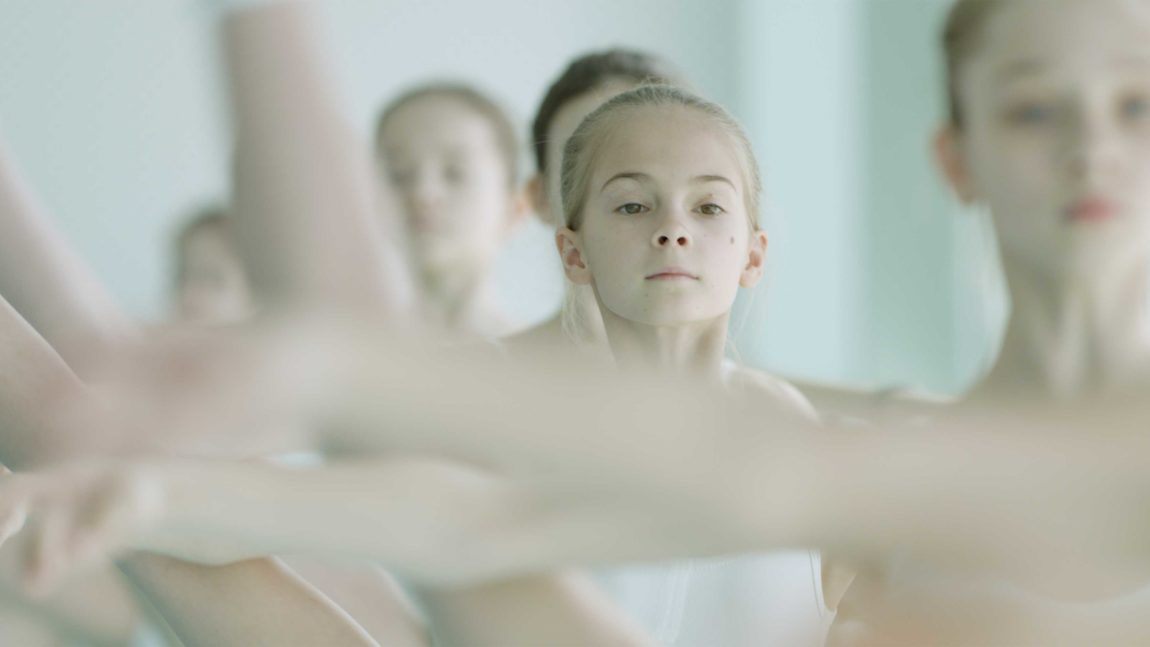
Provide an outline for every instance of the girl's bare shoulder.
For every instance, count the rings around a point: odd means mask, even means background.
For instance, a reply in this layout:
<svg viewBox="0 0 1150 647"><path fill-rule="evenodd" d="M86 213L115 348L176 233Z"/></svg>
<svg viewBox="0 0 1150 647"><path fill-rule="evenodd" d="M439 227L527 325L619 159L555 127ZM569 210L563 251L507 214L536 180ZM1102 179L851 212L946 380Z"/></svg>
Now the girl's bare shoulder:
<svg viewBox="0 0 1150 647"><path fill-rule="evenodd" d="M749 391L761 393L789 406L809 417L828 423L867 426L897 422L905 424L931 419L943 414L949 407L958 401L954 398L912 389L893 388L871 389L819 382L792 380L757 369L738 366L727 369L727 382Z"/></svg>
<svg viewBox="0 0 1150 647"><path fill-rule="evenodd" d="M960 400L956 398L912 388L893 387L883 388L868 388L821 382L796 381L792 384L807 398L825 420L855 422L863 424L878 424L896 421L906 423L937 417Z"/></svg>
<svg viewBox="0 0 1150 647"><path fill-rule="evenodd" d="M814 420L819 417L814 407L804 394L787 380L762 370L739 365L729 364L724 367L724 381L728 387L748 393L764 396L784 409L801 417Z"/></svg>

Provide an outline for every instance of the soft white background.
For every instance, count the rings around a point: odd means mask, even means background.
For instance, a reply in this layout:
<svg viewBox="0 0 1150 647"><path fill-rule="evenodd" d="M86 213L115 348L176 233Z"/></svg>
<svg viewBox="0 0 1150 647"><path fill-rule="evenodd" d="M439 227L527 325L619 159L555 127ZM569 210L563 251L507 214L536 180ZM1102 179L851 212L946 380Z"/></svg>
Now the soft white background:
<svg viewBox="0 0 1150 647"><path fill-rule="evenodd" d="M703 93L733 109L750 130L767 177L764 222L772 236L770 276L761 289L741 300L735 318L737 348L746 361L800 376L875 385L917 385L949 391L960 389L988 359L1001 310L997 295L984 231L976 217L959 212L933 172L926 153L929 135L942 113L937 35L946 0L318 0L327 45L340 78L348 111L367 139L375 112L394 93L429 78L467 80L494 95L510 109L524 132L544 89L571 57L589 49L621 44L662 53L676 62ZM168 238L176 221L196 206L223 197L228 152L209 20L192 0L0 0L0 130L64 231L130 311L144 318L162 317L166 307ZM558 303L559 277L546 230L532 224L512 241L499 267L501 299L521 318L542 318Z"/></svg>

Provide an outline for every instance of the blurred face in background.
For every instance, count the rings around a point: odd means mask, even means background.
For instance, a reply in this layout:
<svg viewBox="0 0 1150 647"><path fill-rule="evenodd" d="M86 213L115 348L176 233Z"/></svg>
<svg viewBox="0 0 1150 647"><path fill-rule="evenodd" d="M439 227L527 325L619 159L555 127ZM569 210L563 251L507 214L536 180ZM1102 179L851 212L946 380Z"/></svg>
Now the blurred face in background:
<svg viewBox="0 0 1150 647"><path fill-rule="evenodd" d="M384 173L401 213L401 223L411 259L417 269L425 274L442 274L454 271L488 267L523 208L496 133L490 120L458 98L432 95L417 98L400 107L389 117L381 130L379 144Z"/></svg>
<svg viewBox="0 0 1150 647"><path fill-rule="evenodd" d="M200 324L214 324L231 323L244 319L251 312L251 297L244 267L225 228L219 225L204 225L196 228L184 235L179 250L176 296L177 317L183 322Z"/></svg>
<svg viewBox="0 0 1150 647"><path fill-rule="evenodd" d="M964 117L963 127L948 134L943 161L962 196L989 206L1004 257L1043 276L1099 272L1110 262L1142 255L1150 246L1150 4L1142 0L1046 0L1001 3L985 25L976 49L962 67L957 86Z"/></svg>

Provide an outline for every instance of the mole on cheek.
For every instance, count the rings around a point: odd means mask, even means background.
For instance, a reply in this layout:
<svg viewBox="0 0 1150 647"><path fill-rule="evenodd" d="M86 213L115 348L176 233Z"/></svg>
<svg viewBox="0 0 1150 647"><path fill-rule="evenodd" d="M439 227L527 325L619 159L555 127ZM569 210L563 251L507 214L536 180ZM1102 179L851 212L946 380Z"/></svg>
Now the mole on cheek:
<svg viewBox="0 0 1150 647"><path fill-rule="evenodd" d="M733 245L735 244L735 238L732 236L730 239L730 244Z"/></svg>

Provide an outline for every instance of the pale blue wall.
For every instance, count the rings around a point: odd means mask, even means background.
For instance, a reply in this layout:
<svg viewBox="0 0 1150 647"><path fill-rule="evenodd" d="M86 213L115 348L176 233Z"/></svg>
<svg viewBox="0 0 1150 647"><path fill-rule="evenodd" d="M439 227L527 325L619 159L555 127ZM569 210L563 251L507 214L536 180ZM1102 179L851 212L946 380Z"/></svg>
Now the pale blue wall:
<svg viewBox="0 0 1150 647"><path fill-rule="evenodd" d="M211 66L207 62L207 36L187 3L139 0L103 0L94 3L65 0L5 0L0 6L0 135L9 141L29 177L59 219L66 233L128 307L141 315L159 310L163 245L171 216L205 196L217 195L222 184L224 150Z"/></svg>
<svg viewBox="0 0 1150 647"><path fill-rule="evenodd" d="M796 376L833 381L857 381L861 377L857 354L861 311L856 301L862 279L858 261L861 222L856 200L860 192L858 107L860 99L857 21L860 10L856 0L744 0L741 4L739 97L733 106L750 132L764 173L764 211L760 219L770 238L766 278L752 294L744 294L734 317L736 347L744 361Z"/></svg>
<svg viewBox="0 0 1150 647"><path fill-rule="evenodd" d="M865 2L861 21L864 99L858 112L863 136L861 216L864 220L864 247L858 263L866 270L861 302L865 304L861 347L868 380L883 386L914 385L951 393L963 389L988 361L992 352L991 335L1001 314L994 264L987 263L992 251L983 238L989 233L983 221L959 208L935 167L931 152L931 139L946 113L939 36L950 0L885 0Z"/></svg>

